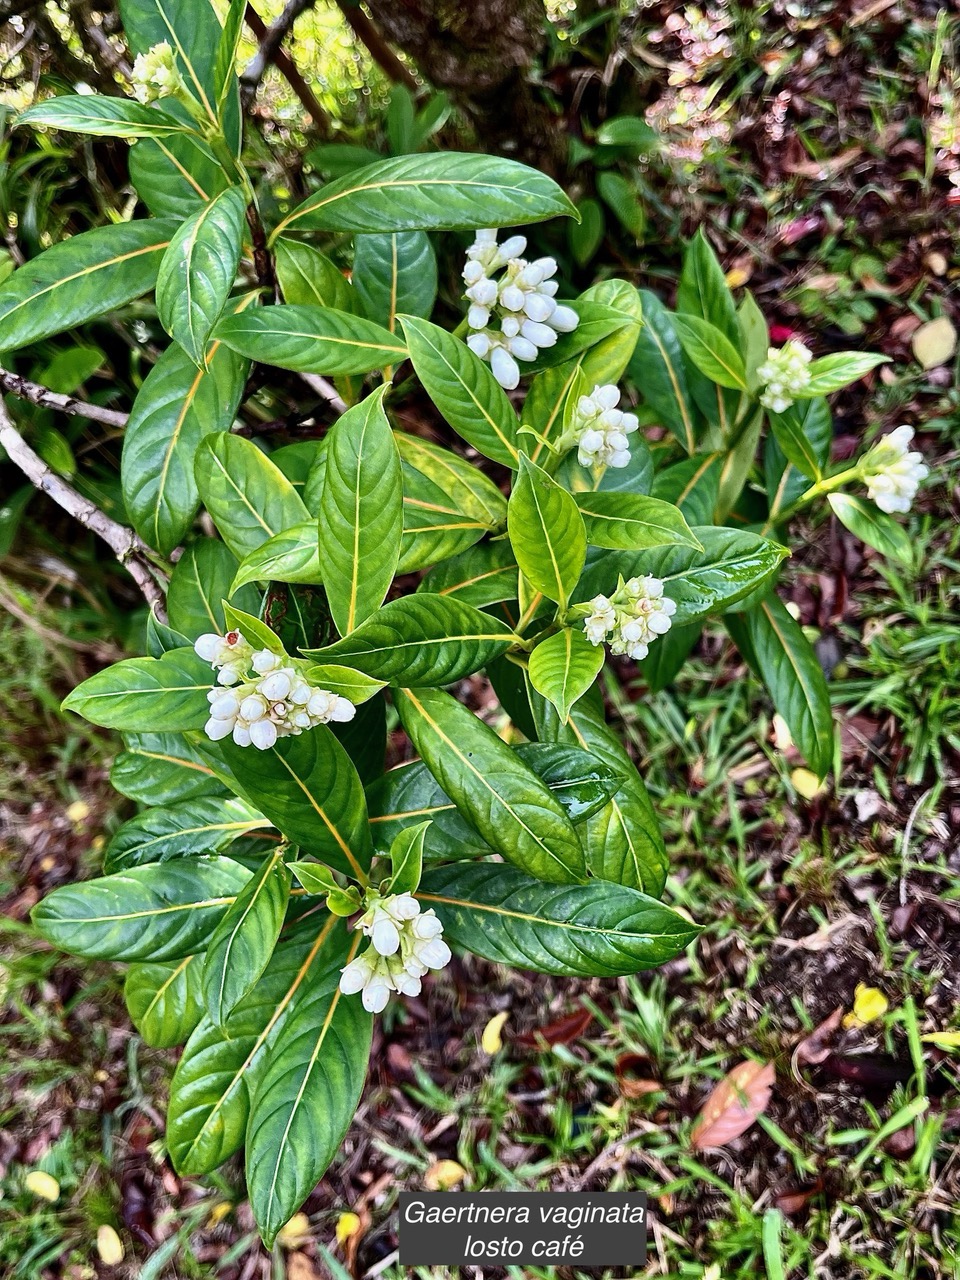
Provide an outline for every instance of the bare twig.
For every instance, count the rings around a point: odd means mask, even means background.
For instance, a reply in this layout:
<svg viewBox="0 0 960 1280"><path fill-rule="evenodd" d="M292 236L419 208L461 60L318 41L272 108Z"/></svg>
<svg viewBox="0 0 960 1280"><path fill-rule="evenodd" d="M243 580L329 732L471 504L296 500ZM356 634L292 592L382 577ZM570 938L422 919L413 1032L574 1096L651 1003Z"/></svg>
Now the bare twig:
<svg viewBox="0 0 960 1280"><path fill-rule="evenodd" d="M330 125L329 118L299 70L281 46L296 18L313 4L316 0L291 0L277 22L269 30L251 4L246 5L244 21L261 43L261 48L240 78L242 96L248 108L253 99L268 63L272 62L288 82L321 133L327 133Z"/></svg>
<svg viewBox="0 0 960 1280"><path fill-rule="evenodd" d="M127 424L128 414L85 402L72 396L55 393L42 385L0 368L0 390L7 392L38 406L73 416L82 416L109 426L122 428Z"/></svg>
<svg viewBox="0 0 960 1280"><path fill-rule="evenodd" d="M374 61L394 83L402 85L415 94L419 87L417 80L408 68L390 47L372 21L357 3L350 3L350 0L337 0L337 4L354 33L367 49Z"/></svg>
<svg viewBox="0 0 960 1280"><path fill-rule="evenodd" d="M266 233L257 206L251 202L246 208L246 218L251 234L255 272L259 285L277 301L277 282L272 257L268 248Z"/></svg>
<svg viewBox="0 0 960 1280"><path fill-rule="evenodd" d="M326 379L318 375L307 373L300 373L301 380L309 386L313 391L327 402L333 411L339 415L345 413L349 407L337 392L334 386Z"/></svg>
<svg viewBox="0 0 960 1280"><path fill-rule="evenodd" d="M12 463L17 466L35 487L48 496L85 528L99 536L111 549L119 562L126 568L146 599L160 617L164 617L164 600L165 576L151 564L151 551L133 531L114 521L99 508L52 471L24 440L8 415L5 405L0 399L0 442Z"/></svg>

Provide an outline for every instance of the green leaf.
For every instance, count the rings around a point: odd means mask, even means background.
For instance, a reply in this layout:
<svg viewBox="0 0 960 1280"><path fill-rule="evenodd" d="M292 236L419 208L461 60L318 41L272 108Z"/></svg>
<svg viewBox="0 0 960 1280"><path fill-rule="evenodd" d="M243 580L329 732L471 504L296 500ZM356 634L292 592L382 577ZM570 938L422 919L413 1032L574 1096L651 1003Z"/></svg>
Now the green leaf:
<svg viewBox="0 0 960 1280"><path fill-rule="evenodd" d="M239 631L245 640L255 648L266 649L286 660L286 655L283 643L278 635L268 624L257 617L249 614L224 601L224 615L227 629Z"/></svg>
<svg viewBox="0 0 960 1280"><path fill-rule="evenodd" d="M303 734L281 739L274 747L262 752L236 746L228 739L220 743L220 749L244 794L302 853L311 855L363 882L371 861L372 847L362 786L352 762L329 728L321 725Z"/></svg>
<svg viewBox="0 0 960 1280"><path fill-rule="evenodd" d="M683 349L697 368L708 378L720 386L736 390L747 391L746 372L740 353L723 332L707 321L691 315L678 315L673 318L674 327Z"/></svg>
<svg viewBox="0 0 960 1280"><path fill-rule="evenodd" d="M336 972L346 959L348 938L344 924L328 914L320 925L307 919L294 929L294 937L282 940L256 987L240 1003L221 1030L208 1016L203 1018L188 1041L171 1082L166 1138L173 1166L184 1177L198 1177L210 1173L242 1146L249 1116L250 1099L282 1027L312 984Z"/></svg>
<svg viewBox="0 0 960 1280"><path fill-rule="evenodd" d="M383 696L375 696L358 708L355 717L348 722L335 724L334 734L354 765L361 782L365 786L384 772L387 743L386 701Z"/></svg>
<svg viewBox="0 0 960 1280"><path fill-rule="evenodd" d="M724 621L741 654L765 684L776 708L785 721L794 741L817 776L824 779L832 764L835 739L829 692L823 671L812 647L800 627L777 596L773 594L743 613L728 614Z"/></svg>
<svg viewBox="0 0 960 1280"><path fill-rule="evenodd" d="M453 429L484 455L508 467L517 468L519 456L516 440L518 427L517 417L504 390L495 379L489 367L460 340L428 321L411 316L399 316L414 368L430 398Z"/></svg>
<svg viewBox="0 0 960 1280"><path fill-rule="evenodd" d="M162 256L176 230L176 223L168 219L149 219L100 228L73 236L49 248L12 273L0 287L0 351L17 349L112 312L152 289Z"/></svg>
<svg viewBox="0 0 960 1280"><path fill-rule="evenodd" d="M231 187L202 208L184 223L171 242L160 265L156 289L156 297L159 319L167 331L199 367L205 367L208 340L222 313L235 282L244 239L246 201L241 187Z"/></svg>
<svg viewBox="0 0 960 1280"><path fill-rule="evenodd" d="M579 224L575 222L569 223L567 232L569 245L577 266L585 266L593 257L603 241L605 229L605 217L601 204L592 198L588 197L578 203L577 208L580 218Z"/></svg>
<svg viewBox="0 0 960 1280"><path fill-rule="evenodd" d="M385 682L378 680L345 666L325 664L309 667L307 674L312 684L347 698L357 706L365 703L384 687Z"/></svg>
<svg viewBox="0 0 960 1280"><path fill-rule="evenodd" d="M834 493L827 495L831 508L841 523L862 541L882 554L904 564L911 564L914 557L909 535L902 525L892 516L879 510L873 503L865 499L844 493Z"/></svg>
<svg viewBox="0 0 960 1280"><path fill-rule="evenodd" d="M278 305L253 310L221 320L215 334L232 349L259 362L299 372L311 372L330 376L360 374L397 364L407 356L406 348L387 330L362 317L329 307L306 305Z"/></svg>
<svg viewBox="0 0 960 1280"><path fill-rule="evenodd" d="M57 130L82 133L88 136L111 136L129 138L161 137L186 132L188 127L176 118L153 106L146 106L132 100L91 94L65 95L36 103L21 113L16 123L20 125L43 126Z"/></svg>
<svg viewBox="0 0 960 1280"><path fill-rule="evenodd" d="M239 44L242 37L245 0L229 0L222 31L218 45L213 70L213 81L217 113L221 120L229 123L231 97L237 93L236 63Z"/></svg>
<svg viewBox="0 0 960 1280"><path fill-rule="evenodd" d="M424 840L430 821L402 829L395 837L390 847L391 875L388 892L392 894L414 893L418 887L422 873Z"/></svg>
<svg viewBox="0 0 960 1280"><path fill-rule="evenodd" d="M575 832L561 805L533 770L522 764L494 732L448 694L435 690L406 690L395 693L395 703L409 738L437 781L484 840L505 858L545 881L568 883L585 878L584 856Z"/></svg>
<svg viewBox="0 0 960 1280"><path fill-rule="evenodd" d="M741 334L733 296L725 278L723 270L701 226L684 251L683 266L677 293L677 310L684 318L692 316L706 321L721 332L735 347L740 345Z"/></svg>
<svg viewBox="0 0 960 1280"><path fill-rule="evenodd" d="M402 461L403 503L403 536L397 569L400 574L429 566L469 548L489 531L491 525L485 520L467 516L457 502L427 476L406 461Z"/></svg>
<svg viewBox="0 0 960 1280"><path fill-rule="evenodd" d="M645 154L658 149L660 142L660 134L640 117L623 115L609 118L601 125L596 136L597 143L602 146L625 147L639 154Z"/></svg>
<svg viewBox="0 0 960 1280"><path fill-rule="evenodd" d="M204 1014L200 981L202 961L200 955L191 955L179 961L166 964L143 963L130 965L124 985L124 999L130 1017L146 1044L155 1048L170 1048L185 1043Z"/></svg>
<svg viewBox="0 0 960 1280"><path fill-rule="evenodd" d="M717 521L725 520L734 509L754 468L762 429L763 414L761 409L756 408L739 423L736 430L736 440L726 454L720 472L717 503L714 516Z"/></svg>
<svg viewBox="0 0 960 1280"><path fill-rule="evenodd" d="M564 302L580 316L576 330L560 335L553 347L541 348L536 360L521 365L522 373L534 373L566 363L582 355L585 376L596 381L610 381L618 376L615 370L624 368L633 349L639 329L638 322L618 305L612 306L594 300L599 285L578 298ZM602 282L621 286L623 282Z"/></svg>
<svg viewBox="0 0 960 1280"><path fill-rule="evenodd" d="M819 480L829 456L829 450L832 437L832 416L827 402L823 399L801 401L781 413L768 410L768 416L773 433L785 458L806 476L813 480Z"/></svg>
<svg viewBox="0 0 960 1280"><path fill-rule="evenodd" d="M517 640L514 634L497 619L457 600L421 592L391 601L344 638L324 648L306 651L308 656L353 667L379 680L416 687L446 685L473 673L504 652Z"/></svg>
<svg viewBox="0 0 960 1280"><path fill-rule="evenodd" d="M110 774L111 785L124 796L145 805L168 805L212 795L225 795L225 788L205 760L181 734L147 732L126 734L124 739L125 749L116 756Z"/></svg>
<svg viewBox="0 0 960 1280"><path fill-rule="evenodd" d="M603 882L559 887L542 884L516 869L482 864L432 868L424 876L417 898L434 909L444 925L445 939L491 961L560 976L619 976L658 966L677 956L698 936L699 928L685 916L632 888Z"/></svg>
<svg viewBox="0 0 960 1280"><path fill-rule="evenodd" d="M356 292L341 270L325 255L313 246L281 237L273 245L277 277L286 303L297 306L306 305L334 308L340 311L355 313L360 312L360 302Z"/></svg>
<svg viewBox="0 0 960 1280"><path fill-rule="evenodd" d="M341 636L351 632L379 608L393 580L398 562L403 528L402 483L400 459L383 404L385 385L343 415L328 433L325 477L320 507L319 543L330 610Z"/></svg>
<svg viewBox="0 0 960 1280"><path fill-rule="evenodd" d="M63 709L74 711L92 723L108 728L159 732L180 731L202 728L208 716L209 706L206 695L214 684L210 667L191 650L170 651L159 658L140 658L121 661L85 680L70 693L62 704Z"/></svg>
<svg viewBox="0 0 960 1280"><path fill-rule="evenodd" d="M568 424L579 396L587 394L592 389L582 371L582 358L543 371L535 376L531 382L521 410L521 426L534 428L538 436L521 433L519 439L521 446L534 462L538 463L545 448L544 440L555 444Z"/></svg>
<svg viewBox="0 0 960 1280"><path fill-rule="evenodd" d="M679 440L689 454L695 453L701 425L700 416L690 388L682 350L673 317L654 294L644 290L640 292L643 307L644 321L629 368L630 378L642 395L644 402L659 415L661 420Z"/></svg>
<svg viewBox="0 0 960 1280"><path fill-rule="evenodd" d="M234 797L208 796L169 805L148 809L123 824L111 837L104 852L104 870L107 874L153 863L161 863L174 859L220 852L236 839L250 831L268 826L263 816L245 802Z"/></svg>
<svg viewBox="0 0 960 1280"><path fill-rule="evenodd" d="M576 746L598 758L606 768L623 779L619 789L599 811L586 822L582 836L588 871L600 879L627 886L658 896L662 893L668 868L668 861L657 818L642 779L616 733L605 721L602 699L594 690L576 703L565 726L553 707L535 696L531 697L538 735L544 741Z"/></svg>
<svg viewBox="0 0 960 1280"><path fill-rule="evenodd" d="M431 443L418 436L395 430L395 439L402 459L409 467L421 473L442 491L463 517L474 520L490 529L501 526L506 518L507 502L502 492L479 468L451 450Z"/></svg>
<svg viewBox="0 0 960 1280"><path fill-rule="evenodd" d="M720 612L773 579L788 550L780 544L750 533L708 526L694 526L693 532L703 545L702 552L686 546L661 547L634 553L599 553L590 562L577 590L577 600L587 600L601 592L608 594L615 588L618 573L627 579L636 576L651 575L664 581L664 594L676 602L677 610L673 620L675 626L690 624Z"/></svg>
<svg viewBox="0 0 960 1280"><path fill-rule="evenodd" d="M587 692L604 664L604 647L591 645L582 631L565 628L535 646L529 661L529 675L532 686L556 707L562 722L566 723L572 705Z"/></svg>
<svg viewBox="0 0 960 1280"><path fill-rule="evenodd" d="M518 569L509 542L502 540L494 542L484 542L436 565L425 576L417 587L417 594L428 593L445 599L454 600L481 609L488 605L518 598Z"/></svg>
<svg viewBox="0 0 960 1280"><path fill-rule="evenodd" d="M171 625L192 639L209 632L225 633L226 627L222 601L232 593L230 589L239 562L223 543L211 538L192 541L175 565L168 593L167 605ZM259 606L259 597L254 588L248 586L237 592L237 606L255 613Z"/></svg>
<svg viewBox="0 0 960 1280"><path fill-rule="evenodd" d="M203 974L203 990L206 1009L213 1021L222 1026L237 1005L252 989L263 973L274 951L285 916L291 885L291 874L284 862L285 848L280 847L266 859L221 919L207 948Z"/></svg>
<svg viewBox="0 0 960 1280"><path fill-rule="evenodd" d="M197 450L195 468L196 480L203 503L230 551L241 560L275 535L309 520L309 513L293 486L283 474L255 444L239 436L220 433L203 438Z"/></svg>
<svg viewBox="0 0 960 1280"><path fill-rule="evenodd" d="M840 352L811 361L808 367L810 379L801 391L795 393L794 399L808 399L824 396L857 381L878 365L889 362L889 357L875 353L861 352Z"/></svg>
<svg viewBox="0 0 960 1280"><path fill-rule="evenodd" d="M768 357L769 347L769 333L766 320L751 292L746 290L737 312L737 318L739 329L739 346L744 356L748 386L751 393L756 393L759 385L758 370Z"/></svg>
<svg viewBox="0 0 960 1280"><path fill-rule="evenodd" d="M367 317L395 333L398 314L403 313L425 318L429 317L435 303L437 291L437 269L436 258L429 239L421 230L374 235L358 235L355 240L352 282Z"/></svg>
<svg viewBox="0 0 960 1280"><path fill-rule="evenodd" d="M142 539L166 556L182 542L195 517L200 500L194 470L197 449L204 435L230 430L244 389L248 363L224 347L216 347L209 353L206 371L200 370L178 346L172 345L162 354L138 393L124 433L121 475L126 511Z"/></svg>
<svg viewBox="0 0 960 1280"><path fill-rule="evenodd" d="M275 535L247 554L240 564L230 588L231 594L250 582L265 581L320 584L322 580L319 552L319 530L316 520L308 520L292 526Z"/></svg>
<svg viewBox="0 0 960 1280"><path fill-rule="evenodd" d="M337 987L338 973L311 984L279 1031L252 1100L246 1140L246 1177L251 1206L265 1244L271 1248L278 1233L314 1188L338 1150L357 1109L364 1083L372 1038L372 1016L364 1010L359 996L344 997Z"/></svg>
<svg viewBox="0 0 960 1280"><path fill-rule="evenodd" d="M412 230L462 230L533 223L559 215L577 215L573 205L555 182L537 171L510 160L475 154L447 152L394 158L363 167L320 189L288 215L277 231L294 224L301 229L383 233Z"/></svg>
<svg viewBox="0 0 960 1280"><path fill-rule="evenodd" d="M204 204L230 185L230 179L202 139L194 135L185 133L161 139L143 139L130 148L128 163L130 181L154 217L172 217L181 221L191 216Z"/></svg>
<svg viewBox="0 0 960 1280"><path fill-rule="evenodd" d="M34 926L49 943L76 956L106 960L177 960L193 953L203 944L250 877L250 871L226 857L203 857L147 866L82 883L62 886L35 907L31 917Z"/></svg>
<svg viewBox="0 0 960 1280"><path fill-rule="evenodd" d="M769 517L772 522L809 487L809 476L786 457L774 430L774 434L768 435L764 453L764 477L770 510ZM796 442L795 448L811 455L814 464L822 471L829 460L833 434L833 418L828 402L822 398L796 403L790 411L791 430L801 433L805 443Z"/></svg>
<svg viewBox="0 0 960 1280"><path fill-rule="evenodd" d="M646 214L639 190L635 184L617 172L607 171L597 174L596 183L598 193L617 218L626 232L638 242L643 239L646 229Z"/></svg>
<svg viewBox="0 0 960 1280"><path fill-rule="evenodd" d="M694 455L658 472L653 481L653 496L670 503L679 508L689 524L704 525L712 523L719 493L720 478L725 456L720 453Z"/></svg>
<svg viewBox="0 0 960 1280"><path fill-rule="evenodd" d="M520 474L510 497L508 508L508 527L511 545L521 571L532 584L548 598L565 607L583 569L586 552L586 536L583 521L574 498L537 465L523 456L521 460Z"/></svg>
<svg viewBox="0 0 960 1280"><path fill-rule="evenodd" d="M584 521L588 544L622 551L678 543L702 549L676 505L654 498L641 495L599 492L577 495L576 501Z"/></svg>
<svg viewBox="0 0 960 1280"><path fill-rule="evenodd" d="M651 693L660 692L672 683L701 636L702 627L699 623L686 626L673 626L669 632L659 638L656 644L650 647L647 656L639 664Z"/></svg>

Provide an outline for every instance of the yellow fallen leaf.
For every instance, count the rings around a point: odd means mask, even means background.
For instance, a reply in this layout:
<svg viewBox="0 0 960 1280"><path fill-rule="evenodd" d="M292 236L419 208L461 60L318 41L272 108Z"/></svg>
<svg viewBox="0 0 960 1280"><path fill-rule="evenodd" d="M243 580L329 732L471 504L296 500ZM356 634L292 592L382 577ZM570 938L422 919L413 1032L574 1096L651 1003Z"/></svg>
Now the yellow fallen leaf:
<svg viewBox="0 0 960 1280"><path fill-rule="evenodd" d="M793 770L790 775L791 782L798 794L806 800L811 801L824 790L824 785L820 780L811 770L801 767Z"/></svg>
<svg viewBox="0 0 960 1280"><path fill-rule="evenodd" d="M24 1180L25 1188L36 1196L52 1203L59 1199L61 1191L60 1185L56 1178L44 1171L36 1170L27 1174Z"/></svg>
<svg viewBox="0 0 960 1280"><path fill-rule="evenodd" d="M960 1031L942 1031L922 1035L921 1040L925 1042L930 1043L942 1048L956 1048L960 1049Z"/></svg>
<svg viewBox="0 0 960 1280"><path fill-rule="evenodd" d="M89 805L80 799L71 803L65 810L65 815L71 823L78 824L86 820L89 816L91 811Z"/></svg>
<svg viewBox="0 0 960 1280"><path fill-rule="evenodd" d="M931 369L946 364L955 354L957 347L957 331L948 317L942 316L921 325L912 336L911 343L914 355L923 369Z"/></svg>
<svg viewBox="0 0 960 1280"><path fill-rule="evenodd" d="M212 1209L209 1215L207 1223L208 1227L214 1227L224 1220L229 1214L233 1207L232 1202L223 1200L217 1203Z"/></svg>
<svg viewBox="0 0 960 1280"><path fill-rule="evenodd" d="M104 1224L99 1227L97 1233L97 1250L100 1258L104 1265L112 1267L118 1266L123 1262L125 1251L121 1240L117 1232L112 1226Z"/></svg>
<svg viewBox="0 0 960 1280"><path fill-rule="evenodd" d="M481 1040L481 1049L490 1056L500 1052L503 1046L502 1031L508 1017L508 1012L505 1011L497 1014L488 1021L482 1033Z"/></svg>
<svg viewBox="0 0 960 1280"><path fill-rule="evenodd" d="M730 288L737 288L746 284L751 277L751 272L739 267L735 267L728 271L725 276L725 281Z"/></svg>
<svg viewBox="0 0 960 1280"><path fill-rule="evenodd" d="M424 1176L424 1184L426 1189L432 1191L445 1191L450 1190L464 1181L467 1175L466 1170L458 1162L448 1159L436 1162L428 1168Z"/></svg>
<svg viewBox="0 0 960 1280"><path fill-rule="evenodd" d="M335 1227L335 1236L338 1244L343 1245L359 1231L362 1225L359 1215L348 1211L340 1214Z"/></svg>
<svg viewBox="0 0 960 1280"><path fill-rule="evenodd" d="M857 985L855 991L853 1009L843 1018L843 1026L848 1029L861 1027L882 1017L889 1007L889 1003L883 993L862 983Z"/></svg>
<svg viewBox="0 0 960 1280"><path fill-rule="evenodd" d="M309 1238L310 1224L307 1214L301 1211L295 1214L279 1231L276 1238L276 1242L286 1249L294 1248Z"/></svg>

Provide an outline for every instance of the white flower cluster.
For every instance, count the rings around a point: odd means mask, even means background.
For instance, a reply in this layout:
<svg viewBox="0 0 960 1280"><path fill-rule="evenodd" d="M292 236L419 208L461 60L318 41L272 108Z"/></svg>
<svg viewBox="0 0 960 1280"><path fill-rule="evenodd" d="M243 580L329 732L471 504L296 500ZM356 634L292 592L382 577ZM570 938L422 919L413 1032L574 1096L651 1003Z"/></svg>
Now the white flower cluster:
<svg viewBox="0 0 960 1280"><path fill-rule="evenodd" d="M216 742L231 735L236 745L268 750L281 737L296 735L319 724L351 721L357 710L348 699L310 684L298 669L270 650L255 650L235 629L223 636L211 633L200 636L194 646L196 653L218 671L217 686L208 693L210 716L205 726L206 735Z"/></svg>
<svg viewBox="0 0 960 1280"><path fill-rule="evenodd" d="M152 46L146 53L138 54L133 65L131 78L135 96L144 105L162 98L175 96L183 86L182 78L176 64L171 46L165 41Z"/></svg>
<svg viewBox="0 0 960 1280"><path fill-rule="evenodd" d="M777 413L785 412L794 402L795 398L804 391L810 381L811 375L808 367L812 358L812 353L804 344L792 338L780 348L768 348L768 360L760 366L757 372L758 379L764 389L760 397L760 404Z"/></svg>
<svg viewBox="0 0 960 1280"><path fill-rule="evenodd" d="M469 303L467 344L481 359L488 360L498 382L506 389L513 389L519 384L520 370L517 360L535 361L539 349L554 346L558 333L575 331L580 319L572 308L557 304L556 260L546 257L530 262L520 257L527 245L524 236L513 236L498 246L496 229L478 230L474 243L467 249L467 261L462 274L466 286L465 296ZM499 318L499 329L490 328L491 318ZM503 273L497 281L493 275L502 269Z"/></svg>
<svg viewBox="0 0 960 1280"><path fill-rule="evenodd" d="M920 483L929 475L929 469L923 462L922 453L908 450L914 436L914 429L908 425L900 425L873 445L861 461L861 473L870 498L886 514L909 512Z"/></svg>
<svg viewBox="0 0 960 1280"><path fill-rule="evenodd" d="M385 1008L391 993L414 996L421 992L421 979L430 969L439 970L449 962L452 953L442 938L443 926L432 909L422 913L416 899L409 893L380 898L376 894L368 896L369 906L358 923L360 930L371 939L371 946L341 970L340 989L346 995L361 992L364 1009L377 1014Z"/></svg>
<svg viewBox="0 0 960 1280"><path fill-rule="evenodd" d="M591 613L584 619L584 629L589 641L596 646L608 641L612 653L640 660L647 656L650 644L670 629L676 609L676 602L663 594L664 583L651 575L622 582L612 598L599 594L590 601Z"/></svg>
<svg viewBox="0 0 960 1280"><path fill-rule="evenodd" d="M628 436L638 430L639 424L637 415L617 409L621 393L615 385L596 385L591 394L579 398L573 417L571 428L574 439L578 446L578 461L582 466L605 465L615 468L627 467L630 460Z"/></svg>

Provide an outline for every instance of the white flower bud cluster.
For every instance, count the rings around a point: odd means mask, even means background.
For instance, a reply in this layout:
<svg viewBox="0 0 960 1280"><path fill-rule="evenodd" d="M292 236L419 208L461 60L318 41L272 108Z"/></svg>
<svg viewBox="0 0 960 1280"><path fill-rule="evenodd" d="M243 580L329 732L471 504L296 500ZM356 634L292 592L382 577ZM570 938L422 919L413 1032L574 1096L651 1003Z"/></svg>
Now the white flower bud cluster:
<svg viewBox="0 0 960 1280"><path fill-rule="evenodd" d="M920 483L929 475L929 469L923 462L922 453L908 450L914 436L914 429L908 425L900 425L873 445L861 460L861 472L869 497L886 514L909 512Z"/></svg>
<svg viewBox="0 0 960 1280"><path fill-rule="evenodd" d="M517 361L534 361L540 348L554 346L558 333L575 331L580 319L572 308L557 304L556 260L546 257L530 262L520 257L527 245L524 236L513 236L498 246L496 229L478 230L474 242L467 251L467 261L462 274L466 286L465 297L469 303L467 344L481 359L488 360L498 382L506 389L513 389L519 384L520 370ZM499 329L489 327L493 318L499 318ZM492 278L501 269L503 273L498 281Z"/></svg>
<svg viewBox="0 0 960 1280"><path fill-rule="evenodd" d="M340 989L346 995L361 992L364 1009L377 1014L384 1009L392 993L416 997L421 992L422 978L429 970L441 970L451 959L450 949L442 938L443 926L432 909L424 912L411 893L390 896L368 895L368 908L358 923L359 929L372 940L370 947L341 970Z"/></svg>
<svg viewBox="0 0 960 1280"><path fill-rule="evenodd" d="M162 98L174 96L183 88L183 81L175 61L173 51L169 43L165 41L152 46L146 53L138 54L133 65L131 78L135 96L142 104L148 104Z"/></svg>
<svg viewBox="0 0 960 1280"><path fill-rule="evenodd" d="M255 651L236 629L222 637L213 633L200 636L194 646L196 653L218 671L217 686L208 693L210 716L205 726L206 735L216 742L230 735L238 746L252 745L261 750L271 749L279 738L299 734L320 724L351 721L357 710L348 699L313 685L283 656L266 649Z"/></svg>
<svg viewBox="0 0 960 1280"><path fill-rule="evenodd" d="M812 378L808 367L813 355L804 344L791 338L780 348L768 348L768 360L760 366L757 372L758 380L764 389L760 397L760 404L777 413L785 412L794 402L795 398L805 390Z"/></svg>
<svg viewBox="0 0 960 1280"><path fill-rule="evenodd" d="M596 646L608 641L613 655L625 655L635 660L646 658L650 646L658 637L669 631L676 608L676 602L663 594L664 586L662 581L651 575L622 582L612 598L599 594L590 601L591 612L584 620L584 631L590 643Z"/></svg>
<svg viewBox="0 0 960 1280"><path fill-rule="evenodd" d="M620 390L614 385L595 385L591 395L579 397L570 430L578 447L578 460L581 466L605 465L615 468L625 467L630 463L629 435L638 430L639 422L635 414L619 410Z"/></svg>

